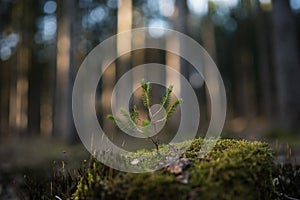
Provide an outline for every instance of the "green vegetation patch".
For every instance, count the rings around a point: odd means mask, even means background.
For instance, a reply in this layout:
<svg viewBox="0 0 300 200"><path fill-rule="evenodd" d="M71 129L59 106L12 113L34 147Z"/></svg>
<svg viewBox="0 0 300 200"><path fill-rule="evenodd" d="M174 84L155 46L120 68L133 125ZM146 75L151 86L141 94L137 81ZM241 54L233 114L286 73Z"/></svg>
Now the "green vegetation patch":
<svg viewBox="0 0 300 200"><path fill-rule="evenodd" d="M195 139L184 155L182 155L174 165L167 165L161 169L152 173L148 173L136 174L120 172L107 167L96 161L92 161L89 167L85 170L80 179L76 191L73 195L76 199L247 199L270 199L274 192L274 187L272 181L273 154L267 144L259 142L250 142L242 140L236 140L220 139L212 151L204 158L198 158L197 154L204 140L200 139ZM186 162L186 166L182 168L182 162ZM153 150L153 155L155 155L156 150ZM139 151L138 156L143 154ZM152 155L148 151L148 155Z"/></svg>

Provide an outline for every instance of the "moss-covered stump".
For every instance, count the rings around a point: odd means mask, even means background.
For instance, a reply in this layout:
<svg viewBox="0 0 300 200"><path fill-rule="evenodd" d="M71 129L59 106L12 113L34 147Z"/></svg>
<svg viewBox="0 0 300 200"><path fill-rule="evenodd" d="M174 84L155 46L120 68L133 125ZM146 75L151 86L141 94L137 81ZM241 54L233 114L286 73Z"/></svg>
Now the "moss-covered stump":
<svg viewBox="0 0 300 200"><path fill-rule="evenodd" d="M196 138L186 152L186 156L192 159L192 163L179 174L171 173L167 167L152 173L135 174L119 172L112 169L108 168L97 162L92 162L90 167L85 171L80 180L76 191L73 196L77 199L176 199L245 199L270 199L274 192L274 188L272 182L271 171L273 163L273 157L271 149L264 143L222 139L218 141L213 150L209 153L205 159L199 159L196 154L200 149L203 140Z"/></svg>

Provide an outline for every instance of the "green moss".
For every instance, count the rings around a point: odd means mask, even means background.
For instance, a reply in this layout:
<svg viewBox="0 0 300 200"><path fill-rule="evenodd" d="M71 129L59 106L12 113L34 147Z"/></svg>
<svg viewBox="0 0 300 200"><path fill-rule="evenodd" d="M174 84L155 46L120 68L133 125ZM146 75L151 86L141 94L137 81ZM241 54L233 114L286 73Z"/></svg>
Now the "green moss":
<svg viewBox="0 0 300 200"><path fill-rule="evenodd" d="M186 156L192 158L193 162L189 167L185 169L184 173L188 175L188 183L184 184L178 181L176 175L171 173L165 169L160 170L153 173L134 174L119 172L106 167L97 162L93 161L90 168L88 168L82 176L79 182L77 192L73 195L78 199L88 198L99 199L227 199L269 199L274 192L271 175L271 171L273 164L273 156L271 151L267 144L259 142L251 142L235 140L219 140L213 150L209 153L205 159L200 159L196 156L204 140L200 139L195 139L186 152ZM147 158L148 162L155 156L154 150L151 152L140 151L134 156ZM175 145L179 148L183 147L185 143Z"/></svg>
<svg viewBox="0 0 300 200"><path fill-rule="evenodd" d="M155 173L157 174L146 173L142 174L129 174L125 175L124 180L120 185L116 185L123 189L122 198L129 199L145 199L143 200L150 199L186 199L188 195L189 190L188 186L178 183L173 175L169 174Z"/></svg>
<svg viewBox="0 0 300 200"><path fill-rule="evenodd" d="M271 171L273 163L273 156L271 151L267 145L263 143L232 140L219 140L213 150L208 154L209 162L202 162L198 160L195 161L190 169L191 173L190 184L195 190L198 195L205 199L269 199L273 191L273 188L271 175ZM199 149L202 140L196 140L188 150L188 155L194 155Z"/></svg>

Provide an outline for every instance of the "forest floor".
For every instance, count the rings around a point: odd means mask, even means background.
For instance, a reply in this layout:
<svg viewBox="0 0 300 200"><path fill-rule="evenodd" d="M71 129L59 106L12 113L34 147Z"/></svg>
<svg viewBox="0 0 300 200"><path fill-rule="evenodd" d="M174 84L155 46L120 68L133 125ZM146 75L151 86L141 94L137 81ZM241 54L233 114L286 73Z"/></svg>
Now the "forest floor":
<svg viewBox="0 0 300 200"><path fill-rule="evenodd" d="M28 186L27 190L34 186L26 182L29 181L41 179L50 179L51 175L53 174L54 168L59 168L64 167L70 172L78 169L83 161L89 159L89 155L87 151L81 143L73 144L61 140L36 137L38 138L6 138L1 140L0 145L0 199L20 199L17 197L24 196L18 192L20 192L20 187Z"/></svg>
<svg viewBox="0 0 300 200"><path fill-rule="evenodd" d="M0 140L0 199L18 199L19 193L18 195L19 187L26 182L26 177L35 177L35 179L39 179L41 177L50 177L53 170L56 166L66 167L69 172L78 170L84 161L90 158L90 155L81 143L72 144L61 140L37 137L35 138L6 138ZM276 154L277 163L284 163L288 162L300 164L300 138L292 136L283 137L278 139L267 136L267 138L263 138L256 136L250 136L240 135L236 138L244 138L250 140L259 140L268 142Z"/></svg>

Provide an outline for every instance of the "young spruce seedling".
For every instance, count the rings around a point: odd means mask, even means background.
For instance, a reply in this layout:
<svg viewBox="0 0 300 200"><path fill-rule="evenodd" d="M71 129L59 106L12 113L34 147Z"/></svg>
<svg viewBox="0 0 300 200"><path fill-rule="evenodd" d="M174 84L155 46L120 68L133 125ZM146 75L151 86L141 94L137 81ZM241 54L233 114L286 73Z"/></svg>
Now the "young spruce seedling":
<svg viewBox="0 0 300 200"><path fill-rule="evenodd" d="M156 128L158 123L165 122L172 116L178 106L182 101L182 99L177 99L171 104L171 94L173 90L173 86L171 84L166 90L166 94L162 99L159 107L156 111L152 109L151 98L151 94L150 96L152 86L150 82L143 81L141 82L141 86L143 93L142 98L143 104L147 111L147 115L146 119L140 119L140 113L134 104L132 111L129 113L123 108L120 109L120 114L124 116L124 119L122 120L115 116L111 114L107 115L107 118L113 121L123 130L133 131L134 130L143 136L149 139L155 146L158 152L159 140ZM164 114L161 116L162 112Z"/></svg>

